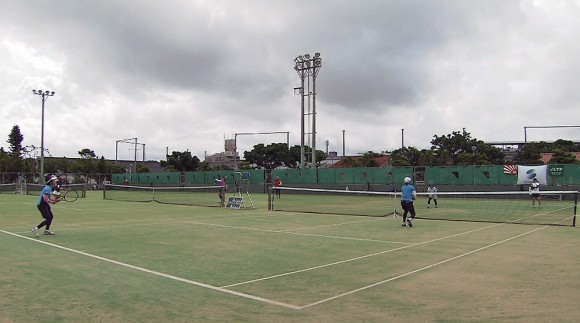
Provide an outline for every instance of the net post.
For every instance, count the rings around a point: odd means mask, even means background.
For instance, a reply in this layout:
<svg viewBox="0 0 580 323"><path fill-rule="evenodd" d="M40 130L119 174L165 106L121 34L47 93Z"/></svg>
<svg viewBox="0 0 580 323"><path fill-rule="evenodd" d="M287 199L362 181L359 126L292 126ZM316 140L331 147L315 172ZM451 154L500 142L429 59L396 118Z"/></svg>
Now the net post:
<svg viewBox="0 0 580 323"><path fill-rule="evenodd" d="M269 211L273 211L273 201L272 186L268 186L268 209Z"/></svg>
<svg viewBox="0 0 580 323"><path fill-rule="evenodd" d="M575 196L574 201L574 208L573 221L572 226L575 227L576 227L576 223L577 207L578 197L579 193L577 192L573 195Z"/></svg>

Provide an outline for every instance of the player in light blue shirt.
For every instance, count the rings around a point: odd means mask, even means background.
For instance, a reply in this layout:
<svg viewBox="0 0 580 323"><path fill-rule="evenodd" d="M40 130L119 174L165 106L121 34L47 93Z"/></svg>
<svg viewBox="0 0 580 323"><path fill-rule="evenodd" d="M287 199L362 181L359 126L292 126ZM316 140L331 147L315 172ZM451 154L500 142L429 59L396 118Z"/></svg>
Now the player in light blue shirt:
<svg viewBox="0 0 580 323"><path fill-rule="evenodd" d="M37 207L41 214L44 219L39 225L32 228L33 233L37 238L39 235L39 229L46 226L44 233L44 235L54 235L54 233L50 231L50 227L54 217L51 210L50 204L55 204L59 202L59 199L50 199L54 187L55 187L58 180L57 176L51 175L53 176L48 175L46 179L46 185L43 189L40 195L37 203Z"/></svg>
<svg viewBox="0 0 580 323"><path fill-rule="evenodd" d="M414 202L416 196L416 192L415 188L411 183L411 177L405 177L404 184L401 189L402 194L401 201L401 205L403 209L403 219L402 226L405 227L407 226L412 227L412 221L415 217L416 213L415 211L413 202ZM407 218L408 213L410 213L410 217Z"/></svg>

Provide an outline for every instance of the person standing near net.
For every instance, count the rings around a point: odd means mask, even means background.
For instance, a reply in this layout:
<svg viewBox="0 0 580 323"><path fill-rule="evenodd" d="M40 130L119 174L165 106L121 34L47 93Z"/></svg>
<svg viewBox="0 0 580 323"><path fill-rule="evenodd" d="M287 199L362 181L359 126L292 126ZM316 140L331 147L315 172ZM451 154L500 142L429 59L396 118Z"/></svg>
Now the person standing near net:
<svg viewBox="0 0 580 323"><path fill-rule="evenodd" d="M274 183L275 189L275 194L279 199L281 194L281 190L280 188L282 184L282 182L281 180L277 175Z"/></svg>
<svg viewBox="0 0 580 323"><path fill-rule="evenodd" d="M37 238L39 235L39 229L45 226L44 235L54 235L54 233L50 231L50 227L54 217L51 209L50 204L55 204L59 202L59 199L57 198L52 199L50 198L54 188L56 187L58 179L56 176L52 175L53 176L47 176L46 186L43 189L40 195L37 203L37 207L41 214L44 219L40 224L32 228L32 232Z"/></svg>
<svg viewBox="0 0 580 323"><path fill-rule="evenodd" d="M413 226L412 221L415 217L416 213L414 207L414 201L416 197L416 192L415 188L411 183L411 177L405 177L404 184L401 189L401 193L402 195L401 200L401 204L403 211L403 219L402 226L404 227L408 226L411 227ZM410 217L406 216L410 213Z"/></svg>
<svg viewBox="0 0 580 323"><path fill-rule="evenodd" d="M220 207L225 207L225 195L227 187L226 182L226 180L224 176L222 176L221 179L215 179L215 181L219 183L220 187L219 192L218 194L219 198Z"/></svg>
<svg viewBox="0 0 580 323"><path fill-rule="evenodd" d="M433 184L429 184L428 189L427 187L428 199L428 204L427 208L430 208L431 199L432 201L433 199L435 208L439 207L438 206L437 199L437 194L438 190Z"/></svg>
<svg viewBox="0 0 580 323"><path fill-rule="evenodd" d="M541 208L541 199L540 188L540 184L537 179L538 178L534 178L529 189L532 197L532 205L534 209L536 207L535 203L538 202L538 207Z"/></svg>

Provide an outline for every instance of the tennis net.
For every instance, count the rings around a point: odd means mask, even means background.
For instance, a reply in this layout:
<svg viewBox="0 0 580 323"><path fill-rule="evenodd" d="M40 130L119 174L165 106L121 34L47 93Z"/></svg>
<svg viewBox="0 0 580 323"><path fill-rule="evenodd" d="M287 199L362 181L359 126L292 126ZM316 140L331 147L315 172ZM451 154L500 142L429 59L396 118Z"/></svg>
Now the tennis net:
<svg viewBox="0 0 580 323"><path fill-rule="evenodd" d="M545 191L541 193L541 206L537 203L532 207L532 198L528 192L515 191L505 192L438 192L437 197L437 208L433 200L428 206L429 193L418 193L414 204L418 219L425 219L480 222L511 223L545 225L562 225L575 226L578 195L578 191ZM352 191L281 187L280 198L272 194L272 209L276 211L328 214L370 216L378 216L401 215L403 211L400 204L400 192Z"/></svg>
<svg viewBox="0 0 580 323"><path fill-rule="evenodd" d="M104 184L103 198L109 200L137 202L156 202L166 204L188 205L199 206L219 207L219 186L174 187L148 187L124 185Z"/></svg>
<svg viewBox="0 0 580 323"><path fill-rule="evenodd" d="M16 184L14 183L10 184L0 184L0 193L9 193L14 194L16 191Z"/></svg>

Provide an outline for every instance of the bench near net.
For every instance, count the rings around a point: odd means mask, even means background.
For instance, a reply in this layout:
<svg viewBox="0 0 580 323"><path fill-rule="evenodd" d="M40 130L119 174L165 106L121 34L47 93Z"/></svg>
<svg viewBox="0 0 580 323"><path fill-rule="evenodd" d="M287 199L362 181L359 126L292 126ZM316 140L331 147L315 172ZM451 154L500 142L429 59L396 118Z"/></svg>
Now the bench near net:
<svg viewBox="0 0 580 323"><path fill-rule="evenodd" d="M219 193L220 187L216 186L177 187L149 187L107 184L104 185L103 198L109 200L137 202L156 202L165 204L188 205L197 206L220 207Z"/></svg>
<svg viewBox="0 0 580 323"><path fill-rule="evenodd" d="M556 225L575 226L578 196L578 191L542 191L542 207L532 207L532 199L529 192L515 191L506 192L441 192L437 194L438 207L434 208L434 201L427 209L428 193L418 193L414 204L418 219L424 219L479 222L511 223L543 225ZM299 212L304 213L373 216L377 217L384 216L401 215L400 192L353 191L281 187L281 197L277 198L274 194L270 195L271 209L277 211Z"/></svg>

